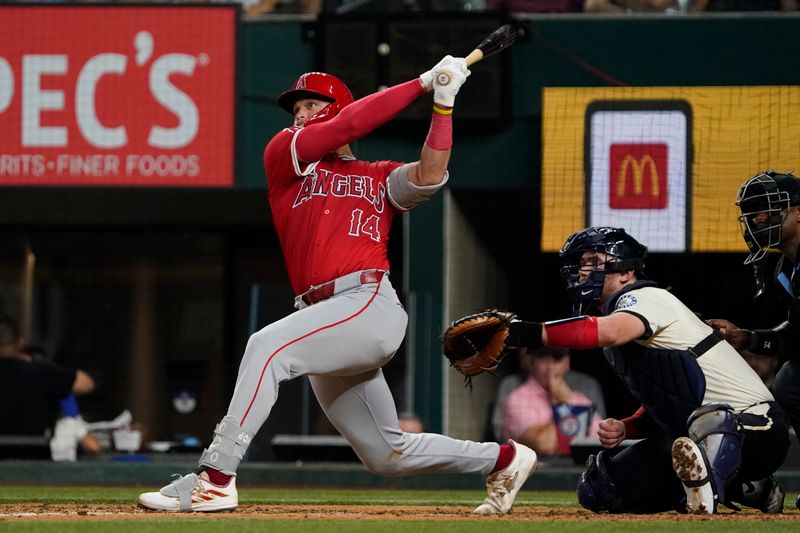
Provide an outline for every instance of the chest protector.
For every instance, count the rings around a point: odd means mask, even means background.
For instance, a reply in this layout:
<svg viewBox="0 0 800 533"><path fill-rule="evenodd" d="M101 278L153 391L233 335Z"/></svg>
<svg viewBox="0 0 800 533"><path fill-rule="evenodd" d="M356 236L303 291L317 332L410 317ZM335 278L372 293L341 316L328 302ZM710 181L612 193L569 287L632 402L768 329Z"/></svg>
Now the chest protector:
<svg viewBox="0 0 800 533"><path fill-rule="evenodd" d="M632 394L666 433L678 436L686 435L687 429L686 425L691 413L701 405L705 394L706 384L705 377L696 359L701 354L697 354L694 349L684 350L647 348L633 342L620 346L603 348L604 355L616 374L626 385ZM643 280L627 286L612 296L606 304L602 314L609 315L614 309L617 301L625 293L642 287L657 286L655 282Z"/></svg>

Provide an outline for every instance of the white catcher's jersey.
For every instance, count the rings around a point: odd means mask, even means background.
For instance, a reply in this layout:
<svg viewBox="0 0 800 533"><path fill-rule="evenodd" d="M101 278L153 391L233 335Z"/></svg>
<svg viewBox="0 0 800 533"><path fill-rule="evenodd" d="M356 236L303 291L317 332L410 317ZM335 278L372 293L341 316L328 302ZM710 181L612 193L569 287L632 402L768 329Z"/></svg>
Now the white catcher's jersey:
<svg viewBox="0 0 800 533"><path fill-rule="evenodd" d="M648 329L644 337L635 341L643 347L684 350L695 346L712 332L712 328L701 320L677 298L666 290L655 287L643 287L623 294L617 301L613 312L628 312L640 318ZM759 403L775 399L756 373L729 343L721 341L697 359L706 379L706 390L703 403L728 403L737 412Z"/></svg>

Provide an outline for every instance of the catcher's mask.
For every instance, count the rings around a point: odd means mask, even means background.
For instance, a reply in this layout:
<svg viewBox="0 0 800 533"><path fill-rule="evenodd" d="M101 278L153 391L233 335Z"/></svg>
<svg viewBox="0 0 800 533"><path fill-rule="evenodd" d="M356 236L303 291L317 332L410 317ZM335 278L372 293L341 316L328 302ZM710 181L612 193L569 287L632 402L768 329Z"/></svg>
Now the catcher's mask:
<svg viewBox="0 0 800 533"><path fill-rule="evenodd" d="M577 315L585 313L587 309L601 298L606 274L612 272L636 271L637 276L643 277L642 272L647 254L647 248L625 232L623 228L603 227L590 227L569 235L560 252L563 262L561 274L565 281L567 294L573 303L573 312ZM595 263L587 263L583 257L585 252L599 252L605 254L604 258L595 255ZM581 281L581 269L586 277Z"/></svg>
<svg viewBox="0 0 800 533"><path fill-rule="evenodd" d="M278 99L278 105L290 114L294 115L294 105L299 99L312 98L332 102L330 104L313 115L307 118L304 125L308 125L327 121L334 117L345 107L354 101L352 94L346 84L340 79L333 75L321 72L309 72L302 75L296 80L291 89L281 94Z"/></svg>
<svg viewBox="0 0 800 533"><path fill-rule="evenodd" d="M756 297L763 292L764 284L761 267L768 250L778 248L782 239L782 226L790 212L791 207L800 205L800 182L792 173L784 174L767 171L750 178L739 187L735 203L741 210L739 221L742 234L750 252L743 264L753 264L757 288Z"/></svg>

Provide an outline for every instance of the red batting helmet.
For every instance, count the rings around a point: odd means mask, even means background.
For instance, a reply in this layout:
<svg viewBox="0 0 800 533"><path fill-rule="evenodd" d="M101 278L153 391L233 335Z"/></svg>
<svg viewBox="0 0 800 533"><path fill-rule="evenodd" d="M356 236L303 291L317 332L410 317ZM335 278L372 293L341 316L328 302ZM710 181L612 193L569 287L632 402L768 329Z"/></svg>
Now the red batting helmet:
<svg viewBox="0 0 800 533"><path fill-rule="evenodd" d="M301 75L296 81L291 89L281 94L278 99L278 105L289 113L294 114L293 106L297 100L305 98L315 98L331 102L332 103L313 116L315 122L327 120L335 116L346 106L353 102L354 98L346 84L335 76L321 72L309 72Z"/></svg>

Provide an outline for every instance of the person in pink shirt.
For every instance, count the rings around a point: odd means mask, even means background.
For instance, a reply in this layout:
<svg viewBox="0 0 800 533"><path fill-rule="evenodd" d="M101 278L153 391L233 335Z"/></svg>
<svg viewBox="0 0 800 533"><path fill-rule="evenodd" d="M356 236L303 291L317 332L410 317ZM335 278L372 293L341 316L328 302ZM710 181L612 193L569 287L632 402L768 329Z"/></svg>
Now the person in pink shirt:
<svg viewBox="0 0 800 533"><path fill-rule="evenodd" d="M569 352L562 348L546 346L534 351L520 350L521 365L529 375L522 385L510 393L504 404L502 418L502 432L504 437L523 443L542 455L569 455L569 441L578 436L596 437L600 420L591 400L583 393L570 387L565 379L570 366Z"/></svg>

